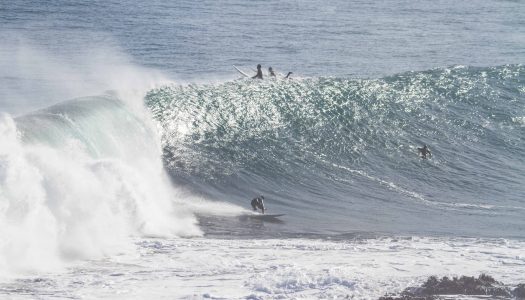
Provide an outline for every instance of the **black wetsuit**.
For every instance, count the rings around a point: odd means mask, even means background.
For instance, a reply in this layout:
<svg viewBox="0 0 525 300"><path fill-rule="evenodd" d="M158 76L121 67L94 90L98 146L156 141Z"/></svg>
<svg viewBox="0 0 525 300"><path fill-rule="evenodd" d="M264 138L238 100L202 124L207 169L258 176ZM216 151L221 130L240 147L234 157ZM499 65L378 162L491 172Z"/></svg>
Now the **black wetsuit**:
<svg viewBox="0 0 525 300"><path fill-rule="evenodd" d="M263 75L262 70L259 64L257 68L257 73L256 75L251 78L253 79L263 79Z"/></svg>
<svg viewBox="0 0 525 300"><path fill-rule="evenodd" d="M251 201L251 205L254 211L258 210L256 209L261 209L263 214L264 214L265 209L263 199L265 198L261 197L256 197Z"/></svg>
<svg viewBox="0 0 525 300"><path fill-rule="evenodd" d="M428 153L429 157L433 157L432 156L431 152L426 145L424 147L420 148L418 148L419 153L421 154L422 158L426 159Z"/></svg>

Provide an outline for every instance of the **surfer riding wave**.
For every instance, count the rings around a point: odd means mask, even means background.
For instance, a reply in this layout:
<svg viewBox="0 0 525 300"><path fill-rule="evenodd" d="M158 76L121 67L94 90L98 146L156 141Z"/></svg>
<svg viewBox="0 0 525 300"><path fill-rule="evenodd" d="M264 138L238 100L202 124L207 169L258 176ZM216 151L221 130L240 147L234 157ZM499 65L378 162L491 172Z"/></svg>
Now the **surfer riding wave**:
<svg viewBox="0 0 525 300"><path fill-rule="evenodd" d="M265 211L264 202L264 196L261 195L261 196L255 198L251 201L251 205L254 211L257 211L257 209L261 209L263 215Z"/></svg>

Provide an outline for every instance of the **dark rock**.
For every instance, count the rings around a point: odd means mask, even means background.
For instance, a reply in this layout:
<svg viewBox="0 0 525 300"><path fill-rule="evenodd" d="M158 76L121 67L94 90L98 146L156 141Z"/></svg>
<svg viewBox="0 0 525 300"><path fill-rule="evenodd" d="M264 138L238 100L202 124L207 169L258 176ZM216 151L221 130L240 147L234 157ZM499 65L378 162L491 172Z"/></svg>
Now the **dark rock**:
<svg viewBox="0 0 525 300"><path fill-rule="evenodd" d="M387 296L379 298L379 300L437 300L437 298L433 296L414 296L406 295L402 295L398 297L393 297Z"/></svg>
<svg viewBox="0 0 525 300"><path fill-rule="evenodd" d="M520 284L513 290L512 294L515 296L513 297L525 299L525 284Z"/></svg>
<svg viewBox="0 0 525 300"><path fill-rule="evenodd" d="M515 297L525 299L525 284L519 284L511 293L510 289L490 276L483 274L477 278L465 276L449 278L446 276L440 279L434 276L429 277L425 283L420 287L410 287L406 289L399 295L394 296L388 295L379 298L379 300L434 300L441 299L439 295L469 295L488 296L510 298Z"/></svg>
<svg viewBox="0 0 525 300"><path fill-rule="evenodd" d="M493 278L487 275L482 274L478 278L472 277L462 276L459 278L455 277L451 279L445 276L440 280L432 275L422 286L424 288L419 292L423 295L480 295L503 296L510 296L509 290L502 283L498 282Z"/></svg>

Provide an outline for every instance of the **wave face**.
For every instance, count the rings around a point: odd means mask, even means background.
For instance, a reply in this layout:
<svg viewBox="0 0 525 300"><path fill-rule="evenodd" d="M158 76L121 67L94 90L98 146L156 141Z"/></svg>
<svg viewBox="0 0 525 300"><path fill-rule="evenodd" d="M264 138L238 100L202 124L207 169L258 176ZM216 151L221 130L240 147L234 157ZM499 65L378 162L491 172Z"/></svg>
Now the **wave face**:
<svg viewBox="0 0 525 300"><path fill-rule="evenodd" d="M179 236L200 234L194 217L177 206L177 195L164 171L158 137L146 114L133 110L114 94L68 101L37 112L14 119L6 114L0 115L0 194L0 267L5 272L58 268L66 261L79 258L96 258L135 249L129 236Z"/></svg>
<svg viewBox="0 0 525 300"><path fill-rule="evenodd" d="M250 198L258 194L265 194L269 211L289 214L287 230L315 232L383 231L398 233L422 233L485 236L524 236L525 220L521 217L525 209L525 159L525 67L521 65L507 65L493 68L456 67L404 73L380 79L363 80L339 78L319 78L285 81L238 81L212 85L165 86L151 91L146 96L147 105L160 125L164 152L164 163L175 180L211 197L247 206ZM427 143L434 154L431 160L419 159L416 149Z"/></svg>

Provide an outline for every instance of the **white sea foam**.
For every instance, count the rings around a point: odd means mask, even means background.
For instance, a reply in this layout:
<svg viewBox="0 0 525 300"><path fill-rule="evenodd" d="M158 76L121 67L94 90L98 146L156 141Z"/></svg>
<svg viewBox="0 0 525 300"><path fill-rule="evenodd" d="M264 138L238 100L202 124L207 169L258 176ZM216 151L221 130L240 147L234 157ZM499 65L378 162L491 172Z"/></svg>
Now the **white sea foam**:
<svg viewBox="0 0 525 300"><path fill-rule="evenodd" d="M163 170L160 153L149 130L135 130L133 134L143 135L142 139L116 136L120 128L111 128L100 119L98 123L113 141L110 146L125 146L125 149L112 149L106 153L99 148L95 157L87 152L85 144L76 139L62 138L63 144L51 145L44 140L28 142L22 141L13 119L4 113L0 120L0 130L3 142L0 146L0 215L1 228L0 263L3 271L44 269L59 267L64 259L97 258L129 250L128 235L165 236L199 235L200 231L196 225L196 220L188 210L174 204L175 192ZM90 132L82 126L82 120L77 120L77 130L86 134ZM96 136L88 136L92 148L98 145ZM119 138L141 142L131 147ZM25 118L17 121L24 124ZM130 132L137 128L127 128ZM132 151L133 157L126 151ZM103 143L107 148L109 143ZM35 127L32 133L37 132Z"/></svg>
<svg viewBox="0 0 525 300"><path fill-rule="evenodd" d="M146 239L136 240L140 256L123 255L100 261L93 261L80 265L61 275L47 273L38 275L39 281L31 280L0 283L4 291L17 287L30 289L33 296L46 295L69 297L89 296L90 298L133 299L155 298L160 299L332 299L375 299L387 293L398 292L409 286L420 285L429 275L446 276L488 274L509 285L514 285L523 281L522 275L525 270L525 258L521 252L525 245L522 241L497 239L490 240L472 239L422 238L412 237L408 238L382 238L366 240L332 241L296 239L242 240L224 240L197 238L187 239Z"/></svg>
<svg viewBox="0 0 525 300"><path fill-rule="evenodd" d="M134 250L128 236L154 236L158 237L191 236L202 234L192 212L178 203L182 202L179 189L172 185L163 168L161 145L154 123L143 103L143 94L155 84L165 82L160 73L135 66L116 50L96 49L69 59L60 58L22 43L15 43L16 61L1 60L13 74L21 74L18 90L8 90L11 101L24 99L45 89L45 95L83 95L91 91L114 90L108 95L65 102L53 107L14 118L5 112L0 117L0 275L5 275L63 268L71 261L99 258ZM25 112L43 104L40 99L29 99L18 104L17 111ZM28 72L43 80L62 84L34 86Z"/></svg>
<svg viewBox="0 0 525 300"><path fill-rule="evenodd" d="M523 127L525 127L525 116L521 117L513 117L512 120L514 123L518 124Z"/></svg>

